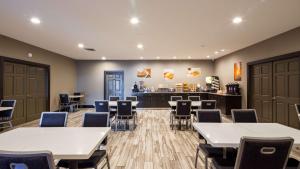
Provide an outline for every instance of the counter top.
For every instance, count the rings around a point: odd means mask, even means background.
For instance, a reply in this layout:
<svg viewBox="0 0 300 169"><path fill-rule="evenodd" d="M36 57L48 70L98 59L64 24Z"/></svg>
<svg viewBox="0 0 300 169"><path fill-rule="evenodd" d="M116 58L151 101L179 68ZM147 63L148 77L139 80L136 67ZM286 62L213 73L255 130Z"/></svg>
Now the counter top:
<svg viewBox="0 0 300 169"><path fill-rule="evenodd" d="M192 94L194 93L199 94L203 93L204 94L210 94L222 96L241 96L241 95L225 94L216 93L208 92L135 92L132 94Z"/></svg>

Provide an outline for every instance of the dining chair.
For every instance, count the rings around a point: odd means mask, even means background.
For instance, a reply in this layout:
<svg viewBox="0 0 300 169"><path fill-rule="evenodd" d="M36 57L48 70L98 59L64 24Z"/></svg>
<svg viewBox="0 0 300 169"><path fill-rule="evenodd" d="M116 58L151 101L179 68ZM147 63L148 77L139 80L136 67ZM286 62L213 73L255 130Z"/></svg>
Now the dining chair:
<svg viewBox="0 0 300 169"><path fill-rule="evenodd" d="M78 98L74 98L70 101L76 103L77 105L78 106L79 106L81 99L80 97L76 97ZM79 96L82 94L79 92L74 92L73 95L75 96ZM77 108L78 110L78 107Z"/></svg>
<svg viewBox="0 0 300 169"><path fill-rule="evenodd" d="M129 120L132 119L133 119L134 128L136 127L135 120L135 116L132 111L132 101L118 101L117 104L117 110L115 126L115 130L117 130L118 122L123 121L125 121L124 130L126 129L126 125L127 123L129 127Z"/></svg>
<svg viewBox="0 0 300 169"><path fill-rule="evenodd" d="M82 126L85 127L109 127L109 113L107 112L87 112L89 113L84 113L83 117L83 121ZM109 158L108 157L106 149L97 149L91 156L89 159L83 160L77 160L78 162L78 168L83 168L81 169L90 168L97 169L98 165L105 159L106 159L106 161L105 165L109 168L110 168ZM70 164L70 160L60 160L57 165L58 167L69 168ZM102 144L106 145L107 143L107 139L106 137L102 143Z"/></svg>
<svg viewBox="0 0 300 169"><path fill-rule="evenodd" d="M257 113L256 115L256 110L254 109L232 109L231 111L232 119L234 123L256 123L258 122Z"/></svg>
<svg viewBox="0 0 300 169"><path fill-rule="evenodd" d="M171 101L174 101L183 100L182 96L171 96Z"/></svg>
<svg viewBox="0 0 300 169"><path fill-rule="evenodd" d="M181 127L181 121L184 120L186 121L186 129L188 126L188 122L190 121L191 117L191 101L189 100L178 100L176 104L176 111L174 111L172 112L172 116L171 121L172 129L173 131L174 123L173 125L174 119L177 121L178 121L180 129ZM175 134L176 132L176 127L175 129Z"/></svg>
<svg viewBox="0 0 300 169"><path fill-rule="evenodd" d="M191 102L196 101L201 101L200 96L188 96L188 100L193 101ZM197 106L193 106L191 107L192 111L191 109L191 115L192 113L195 117L196 115L196 110L200 108Z"/></svg>
<svg viewBox="0 0 300 169"><path fill-rule="evenodd" d="M109 96L109 101L119 101L120 99L120 97L118 96Z"/></svg>
<svg viewBox="0 0 300 169"><path fill-rule="evenodd" d="M128 96L127 95L126 100L133 101L137 101L137 96Z"/></svg>
<svg viewBox="0 0 300 169"><path fill-rule="evenodd" d="M137 96L128 96L127 95L126 100L131 101L137 101ZM132 106L132 110L134 117L135 115L136 121L137 119L137 113L136 106Z"/></svg>
<svg viewBox="0 0 300 169"><path fill-rule="evenodd" d="M210 145L206 143L206 141L205 139L205 143L199 143L196 150L195 164L195 168L197 168L197 162L199 155L199 153L200 149L204 157L204 161L205 169L208 169L208 158L218 157L222 157L223 155L223 148L221 147L217 148ZM217 109L206 109L202 110L198 110L197 115L197 122L200 123L221 123L222 121L221 114L221 110ZM228 148L226 152L228 157L229 156L232 157L232 156L236 156L236 150L232 148ZM200 136L203 138L201 135Z"/></svg>
<svg viewBox="0 0 300 169"><path fill-rule="evenodd" d="M300 122L300 104L295 104L295 108L297 113L297 116Z"/></svg>
<svg viewBox="0 0 300 169"><path fill-rule="evenodd" d="M51 152L49 151L34 151L26 152L24 151L20 152L4 151L0 151L0 168L3 169L54 169L56 168L54 162L53 156Z"/></svg>
<svg viewBox="0 0 300 169"><path fill-rule="evenodd" d="M1 100L0 105L0 107L12 107L12 109L8 110L7 110L0 112L0 126L1 126L0 128L12 128L13 126L12 122L14 110L16 105L16 100Z"/></svg>
<svg viewBox="0 0 300 169"><path fill-rule="evenodd" d="M68 112L42 112L39 125L41 127L65 127L67 126Z"/></svg>
<svg viewBox="0 0 300 169"><path fill-rule="evenodd" d="M216 100L202 100L201 103L201 109L216 109Z"/></svg>
<svg viewBox="0 0 300 169"><path fill-rule="evenodd" d="M59 99L60 97L59 104L59 111L65 110L67 109L69 111L74 111L74 110L76 106L78 110L78 103L76 102L72 102L69 97L69 95L64 93L65 94L59 94Z"/></svg>
<svg viewBox="0 0 300 169"><path fill-rule="evenodd" d="M114 112L116 111L110 111L109 102L108 100L96 100L95 103L95 108L96 112L109 112L109 123L110 125L113 121L113 117L114 118L116 113Z"/></svg>
<svg viewBox="0 0 300 169"><path fill-rule="evenodd" d="M292 148L293 143L294 139L289 137L275 138L264 138L246 137L242 137L240 143L240 147L236 158L226 158L220 157L212 159L213 168L218 169L259 169L285 169L287 164L289 155Z"/></svg>

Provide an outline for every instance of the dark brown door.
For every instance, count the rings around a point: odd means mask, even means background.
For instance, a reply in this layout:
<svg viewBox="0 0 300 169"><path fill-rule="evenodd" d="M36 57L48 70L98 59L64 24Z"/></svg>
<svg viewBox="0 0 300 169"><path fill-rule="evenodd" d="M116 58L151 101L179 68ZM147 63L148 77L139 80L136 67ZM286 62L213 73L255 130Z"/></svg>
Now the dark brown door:
<svg viewBox="0 0 300 169"><path fill-rule="evenodd" d="M3 82L3 99L16 99L17 101L16 107L14 112L13 123L15 125L34 120L40 117L41 112L48 110L48 73L46 68L31 66L23 64L19 64L11 62L4 62L3 71L4 75Z"/></svg>
<svg viewBox="0 0 300 169"><path fill-rule="evenodd" d="M124 97L124 72L122 71L106 71L104 72L105 80L105 91L104 95L105 99L109 99L109 96L118 96L123 99Z"/></svg>
<svg viewBox="0 0 300 169"><path fill-rule="evenodd" d="M17 64L8 62L4 62L4 80L3 91L4 95L3 98L6 99L15 99L17 102L16 107L14 111L13 122L14 125L26 122L26 66L21 64Z"/></svg>
<svg viewBox="0 0 300 169"><path fill-rule="evenodd" d="M293 104L300 103L300 92L299 88L300 84L300 57L296 58L286 60L278 61L273 63L273 89L274 87L273 93L274 99L273 103L274 115L276 117L276 121L280 123L294 127L299 129L299 122L295 108Z"/></svg>
<svg viewBox="0 0 300 169"><path fill-rule="evenodd" d="M251 88L251 92L249 93L251 96L251 103L252 103L251 107L255 108L257 112L258 118L260 122L273 122L272 109L272 63L263 63L265 64L260 64L252 66L250 71L251 73L250 78Z"/></svg>

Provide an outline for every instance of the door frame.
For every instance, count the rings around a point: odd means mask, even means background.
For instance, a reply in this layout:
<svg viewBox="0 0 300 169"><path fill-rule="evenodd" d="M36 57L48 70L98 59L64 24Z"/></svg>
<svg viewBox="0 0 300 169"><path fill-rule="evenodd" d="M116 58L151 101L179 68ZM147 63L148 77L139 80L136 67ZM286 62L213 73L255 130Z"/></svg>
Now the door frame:
<svg viewBox="0 0 300 169"><path fill-rule="evenodd" d="M299 57L300 57L300 51L295 51L297 52L294 52L286 54L276 56L260 60L249 62L247 64L247 92L247 108L250 108L250 100L251 98L249 93L251 93L251 85L250 81L251 77L251 73L250 70L251 66L258 64L260 64L270 62L278 61L288 59Z"/></svg>
<svg viewBox="0 0 300 169"><path fill-rule="evenodd" d="M4 62L10 62L20 64L24 64L30 66L34 66L38 67L45 68L47 76L47 99L48 99L46 107L46 111L50 111L50 65L43 64L29 61L22 60L14 58L12 58L4 56L0 56L0 99L3 99L3 85L4 77L3 79L4 67Z"/></svg>
<svg viewBox="0 0 300 169"><path fill-rule="evenodd" d="M103 88L104 92L104 98L102 99L105 99L107 95L106 90L106 86L107 88L106 83L106 74L113 73L121 73L122 75L122 81L123 83L121 91L122 89L122 96L124 99L124 85L125 87L124 82L125 82L124 79L124 70L105 70L104 73L104 90Z"/></svg>

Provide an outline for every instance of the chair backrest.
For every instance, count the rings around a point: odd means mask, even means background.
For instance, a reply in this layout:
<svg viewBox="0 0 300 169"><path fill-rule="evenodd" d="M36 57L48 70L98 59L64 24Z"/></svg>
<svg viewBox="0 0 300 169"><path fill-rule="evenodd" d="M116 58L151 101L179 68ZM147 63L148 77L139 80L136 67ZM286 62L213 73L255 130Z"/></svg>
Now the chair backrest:
<svg viewBox="0 0 300 169"><path fill-rule="evenodd" d="M85 127L108 127L109 125L109 113L107 112L87 112L89 113L84 113L83 118L83 122L82 126Z"/></svg>
<svg viewBox="0 0 300 169"><path fill-rule="evenodd" d="M127 95L126 100L133 101L137 101L137 96L128 96Z"/></svg>
<svg viewBox="0 0 300 169"><path fill-rule="evenodd" d="M299 116L300 114L300 104L295 104L296 111Z"/></svg>
<svg viewBox="0 0 300 169"><path fill-rule="evenodd" d="M201 103L201 109L216 109L216 100L202 100Z"/></svg>
<svg viewBox="0 0 300 169"><path fill-rule="evenodd" d="M78 96L82 94L79 92L76 92L72 93L76 96ZM81 98L79 97L77 98L73 98L73 101L80 101Z"/></svg>
<svg viewBox="0 0 300 169"><path fill-rule="evenodd" d="M2 107L12 107L12 109L10 110L6 110L1 112L0 115L1 118L5 118L6 120L10 120L14 117L13 116L14 109L16 105L16 100L1 100L0 105Z"/></svg>
<svg viewBox="0 0 300 169"><path fill-rule="evenodd" d="M195 101L200 101L200 99L201 101L200 96L188 96L188 100Z"/></svg>
<svg viewBox="0 0 300 169"><path fill-rule="evenodd" d="M181 97L183 96L171 96L171 101L176 101L184 99Z"/></svg>
<svg viewBox="0 0 300 169"><path fill-rule="evenodd" d="M221 114L221 110L217 109L205 109L201 110L198 110L197 115L197 122L206 123L221 123L222 121Z"/></svg>
<svg viewBox="0 0 300 169"><path fill-rule="evenodd" d="M42 112L40 122L40 127L66 127L67 124L68 112Z"/></svg>
<svg viewBox="0 0 300 169"><path fill-rule="evenodd" d="M119 101L120 99L120 97L118 96L109 96L109 101Z"/></svg>
<svg viewBox="0 0 300 169"><path fill-rule="evenodd" d="M95 106L96 112L109 112L109 101L105 100L96 100L95 102Z"/></svg>
<svg viewBox="0 0 300 169"><path fill-rule="evenodd" d="M255 109L233 109L231 110L232 118L233 122L236 123L257 123L258 121L256 111Z"/></svg>
<svg viewBox="0 0 300 169"><path fill-rule="evenodd" d="M176 106L176 116L190 116L191 114L191 101L189 100L178 100Z"/></svg>
<svg viewBox="0 0 300 169"><path fill-rule="evenodd" d="M0 151L0 168L3 169L55 169L55 166L53 156L51 152L47 151L24 152L16 152L4 151Z"/></svg>
<svg viewBox="0 0 300 169"><path fill-rule="evenodd" d="M236 160L234 169L284 169L287 163L288 158L293 144L293 139L289 137L281 138L260 138L243 137L241 140L240 146Z"/></svg>
<svg viewBox="0 0 300 169"><path fill-rule="evenodd" d="M68 94L59 94L60 100L60 104L69 104L70 103L69 96Z"/></svg>
<svg viewBox="0 0 300 169"><path fill-rule="evenodd" d="M118 101L117 104L117 115L120 116L132 116L132 101Z"/></svg>

